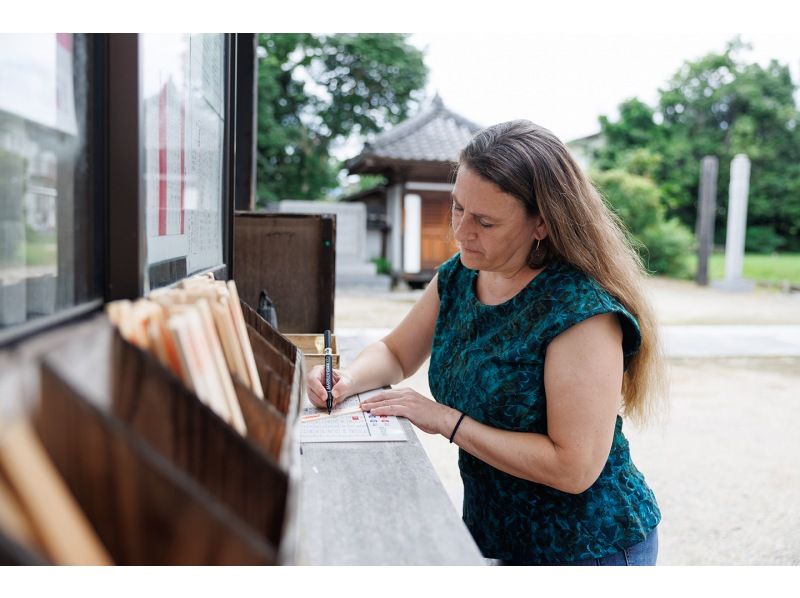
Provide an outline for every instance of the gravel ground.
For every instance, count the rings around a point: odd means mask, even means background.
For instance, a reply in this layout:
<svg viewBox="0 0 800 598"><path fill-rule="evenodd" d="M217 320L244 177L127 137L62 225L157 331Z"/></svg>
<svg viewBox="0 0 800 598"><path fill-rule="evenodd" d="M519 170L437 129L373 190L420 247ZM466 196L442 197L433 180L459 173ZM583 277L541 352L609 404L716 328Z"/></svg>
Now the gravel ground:
<svg viewBox="0 0 800 598"><path fill-rule="evenodd" d="M759 357L755 358L699 358L670 360L670 411L665 421L642 430L625 424L633 458L655 492L662 511L659 565L800 565L800 434L795 430L800 419L800 357ZM712 289L700 289L691 283L655 279L649 288L663 324L800 324L800 297L765 291L735 295ZM346 291L336 295L336 328L363 328L368 338L370 328L389 328L401 322L420 292L368 296ZM444 438L416 432L459 513L463 491L457 467L457 448ZM426 363L416 374L403 383L430 397Z"/></svg>
<svg viewBox="0 0 800 598"><path fill-rule="evenodd" d="M774 290L758 288L751 293L730 293L709 287L699 287L690 281L679 281L655 277L648 280L647 290L655 306L661 325L719 325L800 324L800 293L787 294ZM345 328L360 327L392 327L400 321L423 291L382 293L367 295L357 290L345 290L338 293L335 314L336 326Z"/></svg>
<svg viewBox="0 0 800 598"><path fill-rule="evenodd" d="M740 358L716 360L671 360L671 412L665 425L647 430L627 428L634 460L653 488L662 509L660 564L699 565L800 565L800 435L796 430L800 418L800 358Z"/></svg>
<svg viewBox="0 0 800 598"><path fill-rule="evenodd" d="M736 325L751 324L800 324L800 293L787 294L776 290L758 288L750 293L731 293L708 287L700 287L692 282L658 278L653 278L648 281L648 290L654 303L662 325L718 325L729 324Z"/></svg>

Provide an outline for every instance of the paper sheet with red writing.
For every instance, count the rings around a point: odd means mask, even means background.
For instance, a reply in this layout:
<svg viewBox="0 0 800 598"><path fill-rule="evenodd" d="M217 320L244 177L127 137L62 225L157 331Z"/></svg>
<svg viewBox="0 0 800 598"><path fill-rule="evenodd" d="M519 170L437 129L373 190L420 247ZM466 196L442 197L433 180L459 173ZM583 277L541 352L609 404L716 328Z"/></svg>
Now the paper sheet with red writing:
<svg viewBox="0 0 800 598"><path fill-rule="evenodd" d="M325 409L320 409L311 404L307 397L300 418L300 439L301 443L318 442L356 442L379 441L407 441L406 434L396 416L378 416L360 411L360 403L383 390L376 389L351 396L336 407L329 416Z"/></svg>

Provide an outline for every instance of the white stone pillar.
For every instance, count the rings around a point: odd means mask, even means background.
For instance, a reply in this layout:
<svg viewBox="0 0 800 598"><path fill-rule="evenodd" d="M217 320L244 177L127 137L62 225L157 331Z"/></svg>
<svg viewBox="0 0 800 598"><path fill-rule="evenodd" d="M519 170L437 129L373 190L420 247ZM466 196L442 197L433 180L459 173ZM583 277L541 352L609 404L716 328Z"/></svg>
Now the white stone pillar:
<svg viewBox="0 0 800 598"><path fill-rule="evenodd" d="M391 186L387 191L387 211L388 223L390 227L388 249L388 258L391 264L392 271L396 273L403 273L402 236L402 230L403 226L402 215L403 211L402 200L402 184L397 184Z"/></svg>
<svg viewBox="0 0 800 598"><path fill-rule="evenodd" d="M747 156L743 154L737 154L731 163L725 261L725 279L723 284L717 286L731 290L752 290L755 282L742 279L743 262L745 243L750 167L750 162Z"/></svg>
<svg viewBox="0 0 800 598"><path fill-rule="evenodd" d="M407 194L404 198L405 217L404 236L404 271L408 273L419 273L421 268L421 197L416 194Z"/></svg>

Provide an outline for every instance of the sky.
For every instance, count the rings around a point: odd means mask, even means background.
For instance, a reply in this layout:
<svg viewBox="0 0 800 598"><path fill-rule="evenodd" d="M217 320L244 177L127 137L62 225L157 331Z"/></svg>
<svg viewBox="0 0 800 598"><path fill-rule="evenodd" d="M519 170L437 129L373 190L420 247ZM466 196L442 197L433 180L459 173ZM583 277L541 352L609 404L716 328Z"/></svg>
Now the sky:
<svg viewBox="0 0 800 598"><path fill-rule="evenodd" d="M421 33L412 35L411 42L424 50L429 71L428 95L440 94L447 107L483 126L517 118L526 118L549 129L565 141L599 132L599 115L616 116L619 103L634 96L654 106L658 91L686 60L692 60L713 51L723 51L727 41L739 34L754 47L743 57L766 65L772 58L789 65L795 82L800 82L800 19L796 19L798 33L768 33L735 29L715 32L661 32L467 33Z"/></svg>
<svg viewBox="0 0 800 598"><path fill-rule="evenodd" d="M372 0L306 0L294 3L245 0L193 0L189 11L182 2L166 3L161 0L141 0L117 5L112 12L102 0L49 1L17 4L13 15L5 15L0 27L2 31L135 31L148 32L247 31L373 31L413 32L411 42L425 50L429 70L428 97L438 92L448 107L483 126L516 118L526 118L548 128L566 141L597 132L599 115L615 116L619 103L634 96L654 105L658 90L684 62L721 49L737 34L755 47L747 57L765 64L771 57L790 65L795 82L800 83L800 4L795 0L600 0L405 0L399 3L383 3Z"/></svg>

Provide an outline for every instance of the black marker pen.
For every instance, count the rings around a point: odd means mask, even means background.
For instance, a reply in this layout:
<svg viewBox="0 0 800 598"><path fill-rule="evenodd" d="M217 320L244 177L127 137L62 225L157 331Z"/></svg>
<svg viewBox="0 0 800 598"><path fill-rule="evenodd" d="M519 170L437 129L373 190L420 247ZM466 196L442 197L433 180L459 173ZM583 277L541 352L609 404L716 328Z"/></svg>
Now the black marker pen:
<svg viewBox="0 0 800 598"><path fill-rule="evenodd" d="M327 398L326 403L328 414L332 412L333 404L332 388L333 384L332 363L331 336L331 330L324 330L324 356L325 378L325 385L327 393Z"/></svg>

